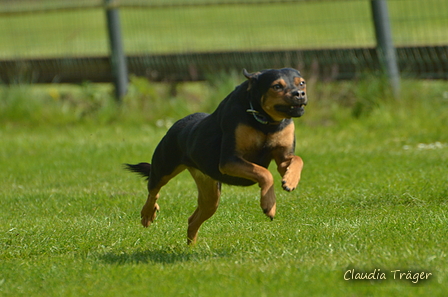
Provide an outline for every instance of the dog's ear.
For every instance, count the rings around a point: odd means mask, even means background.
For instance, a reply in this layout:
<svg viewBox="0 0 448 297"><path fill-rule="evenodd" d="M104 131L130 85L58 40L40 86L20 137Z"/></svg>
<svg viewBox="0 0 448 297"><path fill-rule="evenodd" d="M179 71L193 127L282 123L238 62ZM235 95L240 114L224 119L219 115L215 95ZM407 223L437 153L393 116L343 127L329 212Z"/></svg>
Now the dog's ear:
<svg viewBox="0 0 448 297"><path fill-rule="evenodd" d="M251 79L251 78L253 74L248 73L246 69L244 67L243 70L243 74L247 79Z"/></svg>
<svg viewBox="0 0 448 297"><path fill-rule="evenodd" d="M248 73L246 69L243 69L243 75L248 79L249 83L247 90L248 92L256 82L258 76L261 72L252 73Z"/></svg>

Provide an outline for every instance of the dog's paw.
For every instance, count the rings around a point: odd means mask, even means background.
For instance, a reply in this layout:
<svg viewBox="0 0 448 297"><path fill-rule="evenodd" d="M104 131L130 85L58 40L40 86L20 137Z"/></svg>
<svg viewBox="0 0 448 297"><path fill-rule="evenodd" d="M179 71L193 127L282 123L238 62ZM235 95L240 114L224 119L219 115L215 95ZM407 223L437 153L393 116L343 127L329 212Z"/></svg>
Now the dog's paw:
<svg viewBox="0 0 448 297"><path fill-rule="evenodd" d="M290 192L294 190L297 187L295 186L291 186L286 180L282 180L282 188L286 191Z"/></svg>
<svg viewBox="0 0 448 297"><path fill-rule="evenodd" d="M145 227L149 227L149 226L155 219L157 215L157 213L160 209L160 208L156 202L153 209L149 211L145 208L142 210L141 215L141 224Z"/></svg>
<svg viewBox="0 0 448 297"><path fill-rule="evenodd" d="M261 209L262 209L264 214L270 218L272 221L274 217L276 212L276 198L273 185L272 184L267 192L263 192L263 190L262 190L260 202Z"/></svg>
<svg viewBox="0 0 448 297"><path fill-rule="evenodd" d="M290 171L289 168L288 168L282 180L282 188L286 191L290 192L294 190L297 186L299 182L300 178L300 172L298 172Z"/></svg>
<svg viewBox="0 0 448 297"><path fill-rule="evenodd" d="M263 209L264 214L271 219L271 221L274 219L276 211L276 204L274 204L270 209L264 208Z"/></svg>

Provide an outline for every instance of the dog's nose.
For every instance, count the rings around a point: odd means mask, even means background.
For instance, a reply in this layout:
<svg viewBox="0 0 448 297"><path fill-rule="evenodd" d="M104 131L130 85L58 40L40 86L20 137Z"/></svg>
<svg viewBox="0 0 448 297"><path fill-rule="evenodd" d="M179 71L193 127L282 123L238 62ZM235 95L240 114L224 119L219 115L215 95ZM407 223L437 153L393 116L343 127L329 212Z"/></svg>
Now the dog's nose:
<svg viewBox="0 0 448 297"><path fill-rule="evenodd" d="M292 92L292 96L297 97L304 97L306 95L305 91L301 90L297 90Z"/></svg>

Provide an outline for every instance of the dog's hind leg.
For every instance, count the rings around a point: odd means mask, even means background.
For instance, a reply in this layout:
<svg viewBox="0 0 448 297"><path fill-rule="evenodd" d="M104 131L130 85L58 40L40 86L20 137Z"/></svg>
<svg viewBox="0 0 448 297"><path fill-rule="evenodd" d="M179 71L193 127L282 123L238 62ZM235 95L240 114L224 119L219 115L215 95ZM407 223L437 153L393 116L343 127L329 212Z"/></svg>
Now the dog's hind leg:
<svg viewBox="0 0 448 297"><path fill-rule="evenodd" d="M154 189L153 191L148 194L148 197L146 202L141 211L141 224L145 227L147 227L155 220L156 216L156 212L160 209L157 203L156 202L159 197L158 193L159 189Z"/></svg>
<svg viewBox="0 0 448 297"><path fill-rule="evenodd" d="M180 165L169 173L165 175L157 174L153 165L152 168L148 184L148 190L149 192L147 200L141 211L141 222L144 227L148 227L156 218L156 212L160 209L157 203L159 196L159 192L162 187L167 184L169 180L176 176L186 168L184 165Z"/></svg>
<svg viewBox="0 0 448 297"><path fill-rule="evenodd" d="M216 211L218 207L220 198L221 188L221 183L204 174L198 170L193 168L188 168L197 185L198 193L198 206L194 213L189 217L188 221L187 244L194 244L196 243L198 231L203 222L210 218Z"/></svg>

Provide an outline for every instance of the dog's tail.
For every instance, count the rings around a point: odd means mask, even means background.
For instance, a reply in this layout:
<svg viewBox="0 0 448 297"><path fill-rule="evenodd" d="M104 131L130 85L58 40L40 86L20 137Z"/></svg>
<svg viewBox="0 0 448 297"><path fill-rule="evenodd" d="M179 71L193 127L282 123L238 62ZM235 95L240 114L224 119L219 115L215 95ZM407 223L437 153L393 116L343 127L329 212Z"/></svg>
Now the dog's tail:
<svg viewBox="0 0 448 297"><path fill-rule="evenodd" d="M140 175L149 179L151 168L151 164L142 162L143 163L135 164L136 165L128 164L124 164L125 168L126 169L132 172L134 172Z"/></svg>

